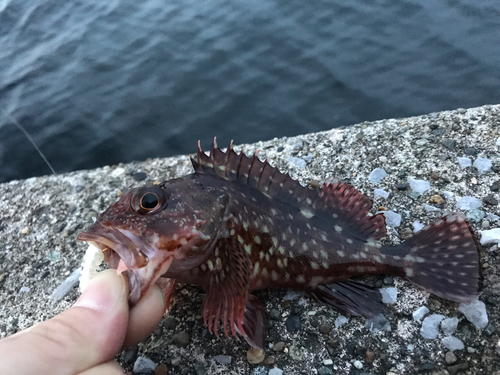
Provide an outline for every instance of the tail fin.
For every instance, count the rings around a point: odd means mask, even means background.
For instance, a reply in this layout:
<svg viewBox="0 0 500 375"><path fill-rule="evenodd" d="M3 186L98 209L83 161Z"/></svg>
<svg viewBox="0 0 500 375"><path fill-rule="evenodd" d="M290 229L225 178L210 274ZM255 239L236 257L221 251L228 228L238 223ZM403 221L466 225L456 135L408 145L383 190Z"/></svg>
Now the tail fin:
<svg viewBox="0 0 500 375"><path fill-rule="evenodd" d="M451 214L426 226L419 232L392 251L385 247L381 248L382 253L393 256L395 267L403 267L406 278L417 285L440 297L457 302L470 302L479 296L480 282L481 280L478 247L472 231L468 222L463 214Z"/></svg>

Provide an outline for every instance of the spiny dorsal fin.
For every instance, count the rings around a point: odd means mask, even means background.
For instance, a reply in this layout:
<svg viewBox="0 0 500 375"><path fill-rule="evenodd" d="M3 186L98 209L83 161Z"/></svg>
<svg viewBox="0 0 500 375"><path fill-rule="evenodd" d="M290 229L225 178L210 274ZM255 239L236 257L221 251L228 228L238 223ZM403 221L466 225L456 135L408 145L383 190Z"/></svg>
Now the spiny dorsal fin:
<svg viewBox="0 0 500 375"><path fill-rule="evenodd" d="M215 137L214 139L209 156L205 154L198 141L197 160L191 157L192 163L196 173L204 173L211 174L230 181L236 181L243 185L247 185L260 191L267 196L283 202L287 202L301 208L305 212L310 212L310 216L317 215L322 216L329 215L334 220L341 220L357 233L360 238L368 238L379 239L385 236L386 232L384 215L367 216L372 206L372 201L366 196L350 185L338 183L325 183L321 188L313 190L303 186L296 180L292 179L288 173L283 173L268 163L267 159L263 162L259 160L256 153L251 157L246 156L243 152L238 153L234 152L232 140L226 152L223 152L217 145Z"/></svg>

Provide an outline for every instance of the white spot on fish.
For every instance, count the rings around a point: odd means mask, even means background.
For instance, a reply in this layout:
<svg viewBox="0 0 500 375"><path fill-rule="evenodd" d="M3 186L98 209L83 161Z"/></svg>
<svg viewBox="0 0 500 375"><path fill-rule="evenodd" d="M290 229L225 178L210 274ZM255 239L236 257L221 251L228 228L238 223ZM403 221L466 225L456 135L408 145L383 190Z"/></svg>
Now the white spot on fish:
<svg viewBox="0 0 500 375"><path fill-rule="evenodd" d="M310 286L314 288L319 284L323 282L324 282L324 278L320 276L314 276L310 281Z"/></svg>
<svg viewBox="0 0 500 375"><path fill-rule="evenodd" d="M269 276L268 271L266 268L263 268L261 272L261 276L267 278Z"/></svg>
<svg viewBox="0 0 500 375"><path fill-rule="evenodd" d="M207 265L209 270L212 271L214 268L213 262L211 260L207 260Z"/></svg>
<svg viewBox="0 0 500 375"><path fill-rule="evenodd" d="M241 242L239 243L244 244L244 239L239 235L237 236L238 242Z"/></svg>
<svg viewBox="0 0 500 375"><path fill-rule="evenodd" d="M277 265L279 268L283 268L284 266L282 261L279 257L277 260Z"/></svg>
<svg viewBox="0 0 500 375"><path fill-rule="evenodd" d="M279 246L278 249L279 252L283 255L285 254L285 250L283 246Z"/></svg>
<svg viewBox="0 0 500 375"><path fill-rule="evenodd" d="M343 251L339 250L338 249L337 254L341 257L345 257L345 253Z"/></svg>
<svg viewBox="0 0 500 375"><path fill-rule="evenodd" d="M260 251L259 256L260 260L262 260L263 259L265 255L264 251Z"/></svg>
<svg viewBox="0 0 500 375"><path fill-rule="evenodd" d="M296 281L300 283L305 283L305 279L303 275L299 275L296 277Z"/></svg>
<svg viewBox="0 0 500 375"><path fill-rule="evenodd" d="M272 237L271 239L275 247L279 246L278 245L278 241L277 237Z"/></svg>
<svg viewBox="0 0 500 375"><path fill-rule="evenodd" d="M335 225L334 227L336 232L341 233L342 231L342 227L338 225Z"/></svg>
<svg viewBox="0 0 500 375"><path fill-rule="evenodd" d="M274 270L272 270L271 275L271 277L273 281L277 281L278 279L278 273Z"/></svg>
<svg viewBox="0 0 500 375"><path fill-rule="evenodd" d="M234 236L236 232L234 228L230 230L230 235L233 236Z"/></svg>
<svg viewBox="0 0 500 375"><path fill-rule="evenodd" d="M252 250L252 246L249 244L244 244L244 248L248 255L251 255Z"/></svg>
<svg viewBox="0 0 500 375"><path fill-rule="evenodd" d="M254 239L255 243L260 244L261 244L261 240L260 236L256 235L255 237L254 235Z"/></svg>
<svg viewBox="0 0 500 375"><path fill-rule="evenodd" d="M312 268L316 270L320 268L319 267L318 263L314 262L310 262L311 269Z"/></svg>
<svg viewBox="0 0 500 375"><path fill-rule="evenodd" d="M269 229L267 225L265 225L262 227L262 231L266 233L269 233Z"/></svg>
<svg viewBox="0 0 500 375"><path fill-rule="evenodd" d="M305 241L302 245L302 247L303 251L307 251L308 250L308 246L306 242Z"/></svg>
<svg viewBox="0 0 500 375"><path fill-rule="evenodd" d="M253 276L256 276L259 272L260 266L259 262L257 262L254 264L253 271Z"/></svg>
<svg viewBox="0 0 500 375"><path fill-rule="evenodd" d="M300 211L303 216L307 218L310 218L314 216L314 213L309 210L305 209L301 209L301 211Z"/></svg>
<svg viewBox="0 0 500 375"><path fill-rule="evenodd" d="M349 238L347 238L346 241L347 243L352 244L353 244L353 241Z"/></svg>
<svg viewBox="0 0 500 375"><path fill-rule="evenodd" d="M325 259L328 259L329 258L328 253L324 250L322 249L320 252L321 256Z"/></svg>

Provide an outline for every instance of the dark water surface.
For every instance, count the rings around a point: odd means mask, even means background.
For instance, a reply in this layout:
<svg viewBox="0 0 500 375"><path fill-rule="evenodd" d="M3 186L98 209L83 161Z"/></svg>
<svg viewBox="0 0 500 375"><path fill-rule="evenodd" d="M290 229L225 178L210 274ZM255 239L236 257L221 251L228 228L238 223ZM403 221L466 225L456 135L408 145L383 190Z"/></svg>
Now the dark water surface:
<svg viewBox="0 0 500 375"><path fill-rule="evenodd" d="M25 126L58 172L155 157L194 152L197 138L207 147L214 134L224 146L233 138L237 144L322 130L368 120L415 115L435 111L500 102L500 1L440 1L420 0L352 1L256 0L109 1L93 0L0 0L0 174L0 181L51 173L22 133L4 114L9 114Z"/></svg>

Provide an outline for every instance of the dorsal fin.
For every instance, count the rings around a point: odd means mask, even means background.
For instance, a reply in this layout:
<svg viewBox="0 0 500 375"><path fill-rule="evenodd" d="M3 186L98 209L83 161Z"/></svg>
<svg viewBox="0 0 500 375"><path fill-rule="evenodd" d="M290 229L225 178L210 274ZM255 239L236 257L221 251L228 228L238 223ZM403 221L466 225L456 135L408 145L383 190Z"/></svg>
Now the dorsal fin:
<svg viewBox="0 0 500 375"><path fill-rule="evenodd" d="M251 157L246 156L243 152L235 153L232 142L225 153L217 145L215 137L214 139L209 156L205 154L198 141L197 159L190 158L196 173L203 173L215 175L226 180L233 181L257 189L267 196L281 201L290 203L298 207L305 213L311 216L318 214L331 216L333 220L341 220L357 233L360 239L366 239L370 238L377 239L384 237L386 233L384 216L381 214L370 216L368 214L372 206L372 201L366 196L350 185L339 183L326 183L320 188L315 190L302 186L298 181L291 178L288 173L283 173L268 163L267 159L263 162L259 160L256 153Z"/></svg>

